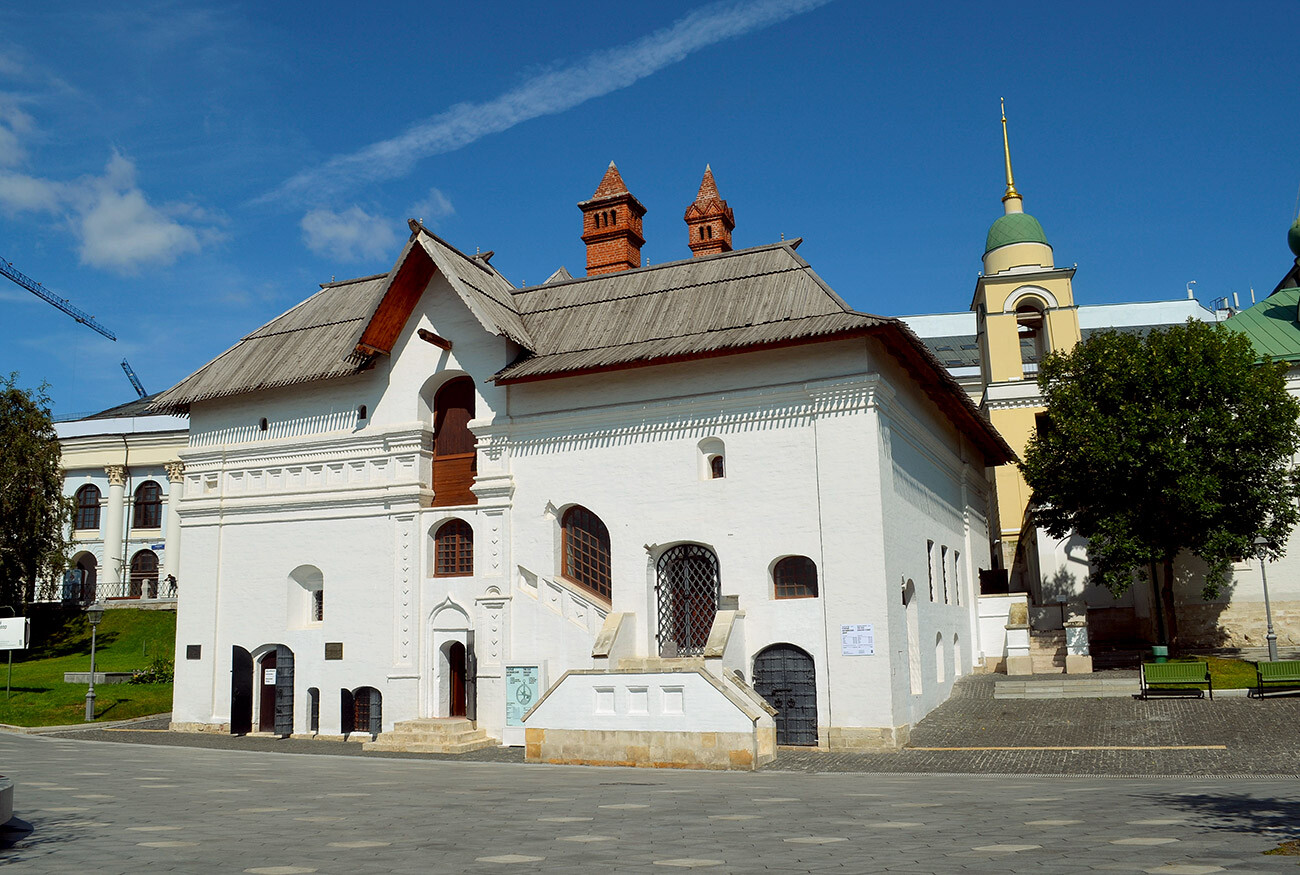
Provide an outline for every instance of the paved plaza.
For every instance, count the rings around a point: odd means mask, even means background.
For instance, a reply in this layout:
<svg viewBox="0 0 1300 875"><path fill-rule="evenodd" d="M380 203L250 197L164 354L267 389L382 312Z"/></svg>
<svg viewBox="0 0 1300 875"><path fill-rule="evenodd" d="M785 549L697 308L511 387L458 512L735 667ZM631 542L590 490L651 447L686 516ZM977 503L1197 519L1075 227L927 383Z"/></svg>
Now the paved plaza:
<svg viewBox="0 0 1300 875"><path fill-rule="evenodd" d="M1295 871L1297 859L1261 855L1300 830L1300 789L1294 779L1032 777L984 775L891 775L787 772L705 773L317 755L113 744L46 736L0 735L0 764L17 783L17 817L31 828L11 835L0 861L31 873L108 872L257 873L660 872L691 868L722 872L1103 872L1184 873Z"/></svg>

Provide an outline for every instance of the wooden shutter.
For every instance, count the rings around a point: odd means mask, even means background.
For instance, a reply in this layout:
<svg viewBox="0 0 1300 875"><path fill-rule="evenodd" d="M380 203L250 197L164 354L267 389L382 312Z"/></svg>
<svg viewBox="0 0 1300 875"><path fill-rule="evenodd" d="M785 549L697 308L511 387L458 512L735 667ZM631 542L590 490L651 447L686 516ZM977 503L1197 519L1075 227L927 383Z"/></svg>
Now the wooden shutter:
<svg viewBox="0 0 1300 875"><path fill-rule="evenodd" d="M468 422L475 416L475 393L472 378L462 377L450 381L439 390L435 398L434 424L433 473L434 506L475 505L478 499L471 490L476 472L476 438L468 428Z"/></svg>

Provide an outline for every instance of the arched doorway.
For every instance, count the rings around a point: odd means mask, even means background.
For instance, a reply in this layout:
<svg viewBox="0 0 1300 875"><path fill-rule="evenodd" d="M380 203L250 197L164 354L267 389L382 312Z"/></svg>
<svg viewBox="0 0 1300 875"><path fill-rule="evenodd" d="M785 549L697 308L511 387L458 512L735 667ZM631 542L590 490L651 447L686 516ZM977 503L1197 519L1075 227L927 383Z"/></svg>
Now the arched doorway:
<svg viewBox="0 0 1300 875"><path fill-rule="evenodd" d="M294 653L285 645L270 645L256 662L257 671L252 683L257 695L257 730L287 737L293 733L294 717Z"/></svg>
<svg viewBox="0 0 1300 875"><path fill-rule="evenodd" d="M451 643L447 651L449 687L449 716L456 717L465 717L467 712L466 706L467 702L466 688L467 672L467 651L465 645L457 641Z"/></svg>
<svg viewBox="0 0 1300 875"><path fill-rule="evenodd" d="M232 648L230 732L235 735L244 735L252 731L253 698L253 661L251 652L235 644Z"/></svg>
<svg viewBox="0 0 1300 875"><path fill-rule="evenodd" d="M812 657L801 649L789 644L775 644L757 653L754 662L754 690L776 709L776 743L782 745L801 745L814 746L818 743L815 667Z"/></svg>
<svg viewBox="0 0 1300 875"><path fill-rule="evenodd" d="M64 600L80 604L91 604L96 600L97 590L97 563L95 557L89 553L84 553L77 557L73 567L67 573L65 577L65 585Z"/></svg>
<svg viewBox="0 0 1300 875"><path fill-rule="evenodd" d="M657 565L658 629L660 657L697 656L703 653L717 611L720 594L720 578L717 556L706 546L695 544L681 544L668 549L659 559Z"/></svg>
<svg viewBox="0 0 1300 875"><path fill-rule="evenodd" d="M433 507L477 504L477 498L471 490L476 473L476 438L467 425L475 416L475 390L472 377L457 377L438 389L434 402L434 434L432 487L434 491Z"/></svg>

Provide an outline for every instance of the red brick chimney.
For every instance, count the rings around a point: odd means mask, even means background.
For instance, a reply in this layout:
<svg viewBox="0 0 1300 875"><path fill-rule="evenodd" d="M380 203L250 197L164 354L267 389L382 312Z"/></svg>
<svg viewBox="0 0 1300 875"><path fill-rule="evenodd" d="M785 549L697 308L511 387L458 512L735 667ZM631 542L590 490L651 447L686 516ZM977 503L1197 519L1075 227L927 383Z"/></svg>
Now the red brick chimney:
<svg viewBox="0 0 1300 875"><path fill-rule="evenodd" d="M583 231L581 238L587 246L587 276L616 272L641 266L641 248L644 244L642 233L642 218L646 211L645 207L629 192L612 160L605 174L591 198L578 204L583 213Z"/></svg>
<svg viewBox="0 0 1300 875"><path fill-rule="evenodd" d="M689 247L695 257L728 252L733 249L731 234L735 226L733 213L725 200L721 199L710 167L707 165L696 200L687 209L684 216L689 232Z"/></svg>

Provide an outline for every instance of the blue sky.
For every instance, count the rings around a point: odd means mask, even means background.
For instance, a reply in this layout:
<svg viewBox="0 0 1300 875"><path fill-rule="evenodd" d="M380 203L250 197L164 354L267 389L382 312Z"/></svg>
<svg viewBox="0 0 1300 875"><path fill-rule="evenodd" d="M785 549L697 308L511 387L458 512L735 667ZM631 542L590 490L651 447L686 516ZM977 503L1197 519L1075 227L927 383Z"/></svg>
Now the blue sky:
<svg viewBox="0 0 1300 875"><path fill-rule="evenodd" d="M584 3L89 3L73 1L0 8L0 255L95 316L119 336L113 344L11 283L0 287L0 372L19 371L23 385L49 382L57 414L97 410L134 397L117 363L127 356L149 391L166 388L330 279L388 271L415 215L462 250L495 249L494 265L516 284L541 282L562 263L578 275L585 264L575 203L590 196L610 159L647 209L645 255L652 264L688 257L683 212L708 162L736 215L737 248L802 236L801 254L853 307L890 316L968 307L988 225L1001 213L1002 176L998 97L1007 98L1017 184L1054 245L1058 264L1079 264L1074 293L1080 303L1178 298L1192 279L1202 302L1233 291L1270 290L1291 263L1285 240L1300 183L1300 122L1292 66L1300 5L1183 3L1035 5L871 4L846 0Z"/></svg>

